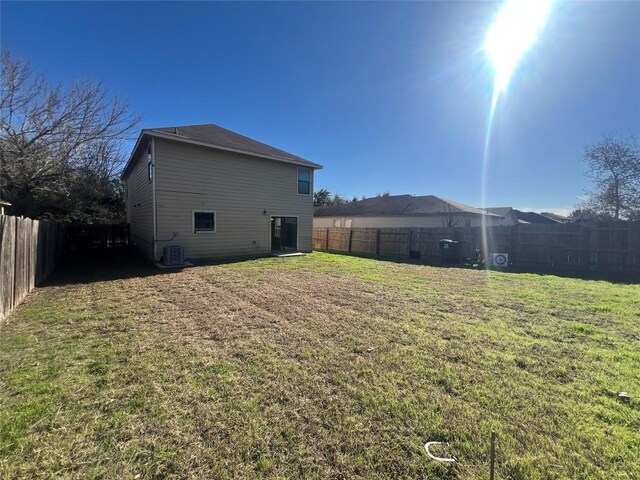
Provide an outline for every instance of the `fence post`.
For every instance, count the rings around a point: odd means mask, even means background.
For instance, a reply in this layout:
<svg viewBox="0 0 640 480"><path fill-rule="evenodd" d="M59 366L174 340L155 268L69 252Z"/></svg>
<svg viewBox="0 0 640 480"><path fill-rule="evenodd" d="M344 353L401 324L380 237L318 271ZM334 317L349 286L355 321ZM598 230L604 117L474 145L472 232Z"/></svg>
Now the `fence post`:
<svg viewBox="0 0 640 480"><path fill-rule="evenodd" d="M412 234L412 230L409 226L408 230L407 253L407 257L410 258L411 258L411 250Z"/></svg>
<svg viewBox="0 0 640 480"><path fill-rule="evenodd" d="M586 252L587 257L586 262L586 266L587 272L591 272L591 226L587 225L584 229L585 234Z"/></svg>
<svg viewBox="0 0 640 480"><path fill-rule="evenodd" d="M509 229L510 235L509 240L510 238L509 244L510 242L509 249L509 256L510 260L509 263L510 265L514 265L513 245L514 227L515 226L510 226Z"/></svg>
<svg viewBox="0 0 640 480"><path fill-rule="evenodd" d="M328 250L329 244L329 229L328 226L326 230L325 241L325 250Z"/></svg>
<svg viewBox="0 0 640 480"><path fill-rule="evenodd" d="M376 256L379 256L380 248L380 228L376 229Z"/></svg>
<svg viewBox="0 0 640 480"><path fill-rule="evenodd" d="M14 238L14 247L13 270L14 270L13 277L13 286L11 302L11 309L13 309L18 302L16 300L16 294L18 278L18 273L17 275L18 267L18 252L19 232L19 228L20 218L16 217L15 221Z"/></svg>
<svg viewBox="0 0 640 480"><path fill-rule="evenodd" d="M353 230L351 227L349 230L349 240L348 249L348 253L351 253L352 243L352 238Z"/></svg>

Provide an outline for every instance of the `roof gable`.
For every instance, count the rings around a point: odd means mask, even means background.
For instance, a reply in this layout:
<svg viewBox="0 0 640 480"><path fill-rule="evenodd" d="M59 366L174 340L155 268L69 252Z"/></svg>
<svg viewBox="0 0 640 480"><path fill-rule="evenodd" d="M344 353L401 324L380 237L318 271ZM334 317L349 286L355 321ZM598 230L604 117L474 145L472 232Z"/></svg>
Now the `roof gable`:
<svg viewBox="0 0 640 480"><path fill-rule="evenodd" d="M317 169L322 168L321 165L311 162L301 157L297 156L213 124L181 126L146 129L142 130L129 160L122 173L123 177L127 174L133 158L136 158L146 143L145 139L156 137L218 149L240 153L277 161L292 163Z"/></svg>

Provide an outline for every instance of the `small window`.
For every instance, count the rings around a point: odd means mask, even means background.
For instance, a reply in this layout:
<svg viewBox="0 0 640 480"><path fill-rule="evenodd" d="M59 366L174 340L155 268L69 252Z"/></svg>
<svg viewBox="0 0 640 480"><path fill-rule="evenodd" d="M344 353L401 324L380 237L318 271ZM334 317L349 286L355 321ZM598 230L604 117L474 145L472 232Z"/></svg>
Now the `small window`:
<svg viewBox="0 0 640 480"><path fill-rule="evenodd" d="M193 229L194 233L214 233L216 230L215 215L215 211L193 211Z"/></svg>
<svg viewBox="0 0 640 480"><path fill-rule="evenodd" d="M347 228L351 228L352 226L352 219L346 219L345 222L345 227Z"/></svg>
<svg viewBox="0 0 640 480"><path fill-rule="evenodd" d="M304 168L298 168L298 194L310 195L311 190L311 170Z"/></svg>
<svg viewBox="0 0 640 480"><path fill-rule="evenodd" d="M465 227L470 227L471 225L471 220L469 219L465 219Z"/></svg>
<svg viewBox="0 0 640 480"><path fill-rule="evenodd" d="M152 152L152 148L150 144L148 147L147 154L147 158L148 178L150 181L153 177L153 173Z"/></svg>
<svg viewBox="0 0 640 480"><path fill-rule="evenodd" d="M333 226L336 227L340 227L340 219L334 219L333 222Z"/></svg>

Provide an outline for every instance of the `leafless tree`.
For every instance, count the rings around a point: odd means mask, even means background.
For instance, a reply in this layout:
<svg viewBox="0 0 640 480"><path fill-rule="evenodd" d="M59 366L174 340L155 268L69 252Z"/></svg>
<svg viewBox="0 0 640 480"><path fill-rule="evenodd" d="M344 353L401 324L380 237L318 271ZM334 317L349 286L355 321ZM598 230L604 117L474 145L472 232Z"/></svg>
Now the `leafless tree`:
<svg viewBox="0 0 640 480"><path fill-rule="evenodd" d="M43 75L34 73L29 63L14 57L7 51L3 51L1 60L0 129L0 194L15 204L11 213L40 218L46 217L64 220L91 221L91 215L100 215L101 205L90 206L96 202L108 205L110 192L117 195L116 178L126 157L122 149L123 142L131 137L141 117L131 113L127 102L109 96L102 84L83 80L75 81L65 89L62 85L51 85ZM82 193L88 195L83 198L74 197ZM85 212L77 211L80 205Z"/></svg>
<svg viewBox="0 0 640 480"><path fill-rule="evenodd" d="M456 227L459 221L459 217L453 213L452 206L447 203L443 203L442 227Z"/></svg>
<svg viewBox="0 0 640 480"><path fill-rule="evenodd" d="M594 180L595 190L588 193L583 208L590 210L598 214L615 220L639 218L640 214L640 150L637 145L628 140L604 137L601 141L587 148L584 154L584 159L588 167L588 175Z"/></svg>

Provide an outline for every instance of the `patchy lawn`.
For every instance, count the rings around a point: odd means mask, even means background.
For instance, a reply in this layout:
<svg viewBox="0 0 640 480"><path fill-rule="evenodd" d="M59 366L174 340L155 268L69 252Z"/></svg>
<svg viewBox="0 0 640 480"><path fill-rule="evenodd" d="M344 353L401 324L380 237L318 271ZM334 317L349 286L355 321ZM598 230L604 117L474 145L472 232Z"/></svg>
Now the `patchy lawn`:
<svg viewBox="0 0 640 480"><path fill-rule="evenodd" d="M50 285L36 290L0 329L0 477L114 478L488 478L489 431L497 431L497 479L599 478L640 479L640 286L546 276L428 267L317 253L305 257L265 259L163 273L145 266L111 267L97 276L90 265L54 276ZM452 466L429 461L422 447L427 440L445 440L461 462ZM632 397L631 404L618 401L617 392L625 389Z"/></svg>

